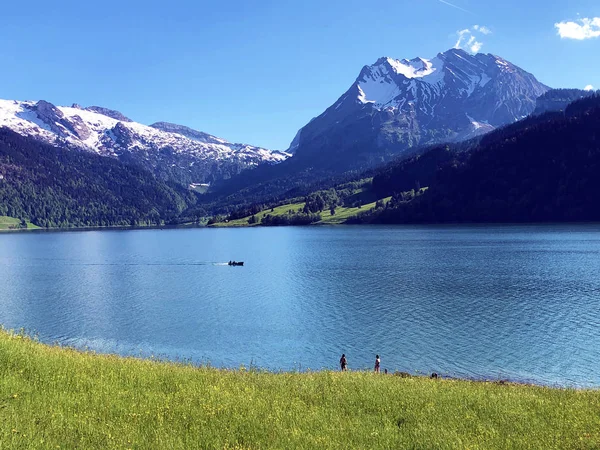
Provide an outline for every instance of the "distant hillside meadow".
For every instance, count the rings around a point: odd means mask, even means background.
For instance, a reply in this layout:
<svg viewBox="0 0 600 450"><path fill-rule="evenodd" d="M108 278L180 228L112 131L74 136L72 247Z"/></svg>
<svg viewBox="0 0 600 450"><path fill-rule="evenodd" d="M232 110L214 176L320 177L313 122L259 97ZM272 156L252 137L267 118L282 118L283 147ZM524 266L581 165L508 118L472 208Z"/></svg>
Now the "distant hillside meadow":
<svg viewBox="0 0 600 450"><path fill-rule="evenodd" d="M224 370L80 352L70 349L43 345L22 334L0 331L0 448L34 448L38 449L79 448L91 449L124 448L186 449L190 448L241 449L268 448L394 448L495 449L518 448L545 449L580 449L600 447L600 391L560 389L493 382L476 382L360 372L272 373L246 369Z"/></svg>

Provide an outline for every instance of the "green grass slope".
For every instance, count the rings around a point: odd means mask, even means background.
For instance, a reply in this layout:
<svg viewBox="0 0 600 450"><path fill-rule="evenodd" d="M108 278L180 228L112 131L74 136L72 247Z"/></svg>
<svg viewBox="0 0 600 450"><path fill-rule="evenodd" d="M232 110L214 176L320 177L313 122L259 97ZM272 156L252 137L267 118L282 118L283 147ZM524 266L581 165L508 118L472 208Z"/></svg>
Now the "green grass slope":
<svg viewBox="0 0 600 450"><path fill-rule="evenodd" d="M20 220L16 218L5 216L0 216L0 230L4 230L27 229L37 229L41 228L37 226L28 221L25 222L25 227L23 227Z"/></svg>
<svg viewBox="0 0 600 450"><path fill-rule="evenodd" d="M254 226L259 225L261 220L264 215L269 214L276 216L288 214L290 210L296 212L304 207L304 202L300 202L298 203L292 203L279 206L272 209L274 210L268 209L264 210L257 214L258 223L251 225ZM233 227L250 226L248 221L251 217L249 216L238 219L225 222L221 222L211 225L217 227Z"/></svg>
<svg viewBox="0 0 600 450"><path fill-rule="evenodd" d="M249 225L250 216L226 222L221 222L210 225L213 227L233 227L256 226L260 225L260 220L267 214L274 216L280 216L289 214L289 211L297 212L303 210L305 203L303 202L286 204L272 209L263 210L256 215L257 223ZM338 206L333 216L328 208L320 212L321 217L321 221L314 224L340 224L352 217L362 212L371 210L376 207L376 202L372 202L356 207L348 207ZM388 197L382 200L387 203L392 197Z"/></svg>
<svg viewBox="0 0 600 450"><path fill-rule="evenodd" d="M316 224L340 224L344 222L350 218L364 211L370 211L375 208L377 202L370 202L372 203L365 204L358 207L337 207L333 216L329 210L325 210L321 212L321 220ZM388 197L382 200L386 204L392 197Z"/></svg>
<svg viewBox="0 0 600 450"><path fill-rule="evenodd" d="M104 449L249 448L318 448L323 449L378 448L485 449L575 449L600 447L600 392L555 389L520 385L400 377L362 372L268 373L240 370L230 371L89 354L40 344L25 337L0 331L0 448L56 449L60 448Z"/></svg>

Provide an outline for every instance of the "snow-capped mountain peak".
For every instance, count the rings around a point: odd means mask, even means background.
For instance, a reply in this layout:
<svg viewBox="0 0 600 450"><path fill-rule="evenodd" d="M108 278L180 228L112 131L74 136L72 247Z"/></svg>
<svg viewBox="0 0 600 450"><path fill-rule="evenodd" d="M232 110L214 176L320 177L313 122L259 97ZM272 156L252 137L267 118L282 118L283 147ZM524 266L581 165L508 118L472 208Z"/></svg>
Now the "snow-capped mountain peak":
<svg viewBox="0 0 600 450"><path fill-rule="evenodd" d="M469 138L515 121L533 112L537 98L549 89L524 70L498 56L481 53L474 55L460 49L451 49L432 58L396 59L384 56L371 65L364 66L352 86L327 110L300 130L290 147L299 155L314 151L323 152L328 145L337 155L345 145L354 149L369 149L369 159L377 147L383 152L400 152L414 146ZM367 141L375 136L375 142Z"/></svg>
<svg viewBox="0 0 600 450"><path fill-rule="evenodd" d="M355 101L360 104L369 104L380 110L389 108L409 110L414 106L424 111L435 109L435 104L443 101L447 97L465 99L481 94L491 80L502 82L501 78L509 76L519 76L531 87L535 90L534 95L540 95L548 88L536 82L533 77L499 56L482 54L472 55L460 49L451 49L431 59L419 58L399 60L387 57L380 58L372 65L363 68L355 83ZM348 97L344 96L339 101L346 101Z"/></svg>

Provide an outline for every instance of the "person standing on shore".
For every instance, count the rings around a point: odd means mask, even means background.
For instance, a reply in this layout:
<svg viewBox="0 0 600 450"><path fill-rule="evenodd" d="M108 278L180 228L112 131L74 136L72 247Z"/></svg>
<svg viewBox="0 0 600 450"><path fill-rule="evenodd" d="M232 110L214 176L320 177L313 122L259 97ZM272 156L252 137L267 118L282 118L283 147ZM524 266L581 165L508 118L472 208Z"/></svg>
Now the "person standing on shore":
<svg viewBox="0 0 600 450"><path fill-rule="evenodd" d="M380 359L379 355L376 355L376 357L374 369L375 373L380 373Z"/></svg>
<svg viewBox="0 0 600 450"><path fill-rule="evenodd" d="M347 371L347 360L345 354L342 354L341 358L340 359L340 363L341 371Z"/></svg>

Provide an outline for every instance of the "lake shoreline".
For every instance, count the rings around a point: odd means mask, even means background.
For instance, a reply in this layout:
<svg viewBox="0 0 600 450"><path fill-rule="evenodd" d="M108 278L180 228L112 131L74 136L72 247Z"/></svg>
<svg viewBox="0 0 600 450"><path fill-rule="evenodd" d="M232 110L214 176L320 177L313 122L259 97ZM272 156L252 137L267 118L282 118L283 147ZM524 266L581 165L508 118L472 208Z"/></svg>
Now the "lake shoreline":
<svg viewBox="0 0 600 450"><path fill-rule="evenodd" d="M112 226L98 226L76 227L64 227L42 228L44 227L28 228L0 229L0 233L38 232L39 233L72 232L97 231L125 231L148 230L179 229L210 228L205 225L195 224L180 224L176 225L159 225L137 226L122 226L118 225Z"/></svg>
<svg viewBox="0 0 600 450"><path fill-rule="evenodd" d="M90 353L43 344L23 335L0 330L0 386L5 395L0 400L0 441L9 447L54 448L58 446L94 448L121 447L193 448L199 444L212 448L313 448L317 447L366 448L563 448L596 447L600 442L600 417L596 413L600 403L600 390L562 389L501 382L476 382L443 378L407 377L360 372L323 371L300 373L272 373L246 369L226 370Z"/></svg>
<svg viewBox="0 0 600 450"><path fill-rule="evenodd" d="M0 234L27 233L51 233L97 231L131 231L154 230L216 229L266 229L289 228L334 228L357 227L380 228L398 227L403 228L426 227L442 228L467 227L479 228L500 227L575 226L582 226L597 225L600 232L600 222L480 222L473 222L461 223L457 222L413 223L386 224L381 223L316 223L305 225L236 225L216 224L212 225L190 224L140 226L108 226L70 227L44 228L40 227L34 228L0 229Z"/></svg>
<svg viewBox="0 0 600 450"><path fill-rule="evenodd" d="M12 329L7 329L0 324L0 335L7 334L20 339L29 340L43 346L68 351L73 351L79 354L101 357L108 357L126 360L148 361L163 364L201 369L208 369L225 372L248 371L275 375L280 374L304 374L328 372L341 372L340 370L325 367L318 369L271 369L251 364L247 367L242 363L234 367L229 367L212 365L208 362L192 362L191 358L182 357L178 358L171 358L159 356L133 355L122 354L115 352L107 352L97 351L89 348L70 345L57 342L51 343L42 341L37 338L35 333L22 330L18 332ZM544 383L531 380L510 377L462 376L450 375L442 371L425 373L419 371L409 372L405 370L392 369L388 368L388 374L384 373L385 368L382 368L379 375L389 377L445 380L477 383L534 387L564 390L564 389L582 391L600 391L600 386L582 386L557 383ZM353 373L373 373L373 369L365 368L354 369L350 368L346 371Z"/></svg>

